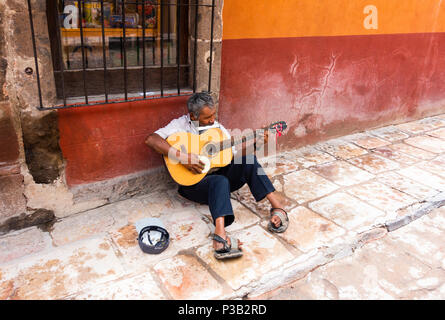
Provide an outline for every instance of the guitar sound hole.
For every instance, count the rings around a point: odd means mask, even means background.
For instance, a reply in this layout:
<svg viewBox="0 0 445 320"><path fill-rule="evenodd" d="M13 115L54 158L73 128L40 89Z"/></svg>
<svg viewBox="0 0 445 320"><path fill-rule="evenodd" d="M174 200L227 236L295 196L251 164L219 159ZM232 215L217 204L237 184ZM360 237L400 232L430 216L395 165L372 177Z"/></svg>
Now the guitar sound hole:
<svg viewBox="0 0 445 320"><path fill-rule="evenodd" d="M217 150L216 146L212 144L210 144L206 146L206 154L209 156L214 156L212 155L216 154Z"/></svg>

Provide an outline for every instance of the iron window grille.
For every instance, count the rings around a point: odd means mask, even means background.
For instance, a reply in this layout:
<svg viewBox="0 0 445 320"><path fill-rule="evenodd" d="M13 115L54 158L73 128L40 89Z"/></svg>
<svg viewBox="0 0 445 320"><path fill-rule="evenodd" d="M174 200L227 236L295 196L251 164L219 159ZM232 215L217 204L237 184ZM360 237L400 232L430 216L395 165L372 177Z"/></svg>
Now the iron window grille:
<svg viewBox="0 0 445 320"><path fill-rule="evenodd" d="M58 101L55 106L44 106L39 69L31 0L27 0L34 56L39 104L36 109L49 110L98 105L192 95L197 89L197 66L198 17L200 8L207 7L211 8L210 35L209 45L210 49L208 77L208 91L211 92L214 32L215 0L210 4L203 4L198 0L151 0L47 0L47 15L51 46L54 75ZM73 4L77 9L77 27L74 31L79 34L80 45L75 48L81 53L81 68L71 68L69 58L63 56L62 33L68 31L62 29L61 25L66 17L59 7L66 2ZM94 31L101 36L102 64L92 67L88 65L88 51L92 49L86 43L88 29L85 23L85 4L94 4L99 14L99 24ZM125 10L132 5L141 10L141 25L136 29L138 63L132 66L128 65L128 53L127 42L134 40L128 35L134 32ZM116 32L117 29L119 34L122 66L109 66L106 51L107 32ZM156 8L159 14L157 18L159 33L155 36L146 25L146 8L149 6ZM105 4L114 1L114 17L118 28L109 28L105 24ZM151 65L147 60L147 40L152 41ZM194 17L193 30L188 30L189 11ZM121 86L111 83L118 75L124 80ZM175 23L170 23L171 9L176 11ZM171 61L171 43L175 46L175 61ZM176 27L175 39L170 38L172 25ZM193 47L193 57L189 57L188 44ZM134 85L142 82L139 89ZM142 58L140 54L140 43L142 47ZM189 32L194 35L189 39ZM155 56L158 48L159 56ZM166 17L167 22L162 21ZM177 78L173 82L172 77ZM80 88L82 94L78 94ZM160 44L155 48L156 43Z"/></svg>

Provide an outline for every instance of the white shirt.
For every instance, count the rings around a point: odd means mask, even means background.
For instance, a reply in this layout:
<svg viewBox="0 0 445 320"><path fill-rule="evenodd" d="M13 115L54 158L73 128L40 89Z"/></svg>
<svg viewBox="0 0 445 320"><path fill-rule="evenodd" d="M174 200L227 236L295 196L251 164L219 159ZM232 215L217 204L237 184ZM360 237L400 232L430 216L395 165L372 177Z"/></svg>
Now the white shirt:
<svg viewBox="0 0 445 320"><path fill-rule="evenodd" d="M231 138L230 134L224 126L216 121L214 121L214 124L210 126L198 127L198 121L191 121L189 113L176 119L174 119L168 124L164 127L159 129L154 132L160 136L164 139L175 133L180 132L187 132L195 134L199 134L200 131L212 128L220 128L223 132L227 139ZM234 156L236 153L235 146L232 146L232 152Z"/></svg>

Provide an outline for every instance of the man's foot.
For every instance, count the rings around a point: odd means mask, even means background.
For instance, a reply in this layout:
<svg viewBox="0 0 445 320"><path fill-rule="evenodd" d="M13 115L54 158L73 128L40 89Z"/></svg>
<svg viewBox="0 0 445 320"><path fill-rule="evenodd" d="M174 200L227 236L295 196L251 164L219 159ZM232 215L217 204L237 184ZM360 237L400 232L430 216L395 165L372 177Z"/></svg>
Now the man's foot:
<svg viewBox="0 0 445 320"><path fill-rule="evenodd" d="M224 248L224 244L215 240L213 240L213 248L216 250L220 250ZM216 234L215 235L219 236L226 241L228 246L231 246L231 238L226 235L223 236ZM241 250L242 242L238 240L238 245Z"/></svg>
<svg viewBox="0 0 445 320"><path fill-rule="evenodd" d="M274 207L270 209L271 217L268 227L269 230L276 233L280 233L284 232L288 228L289 220L287 214L285 210L281 208Z"/></svg>
<svg viewBox="0 0 445 320"><path fill-rule="evenodd" d="M279 228L280 227L282 222L281 223L281 219L276 215L273 215L270 220L271 223L277 228Z"/></svg>
<svg viewBox="0 0 445 320"><path fill-rule="evenodd" d="M215 250L219 250L223 248L224 246L224 244L215 240L213 240L213 247ZM225 235L224 236L218 235L219 236L227 241L227 242L229 246L231 245L230 238ZM215 235L217 235L216 232Z"/></svg>
<svg viewBox="0 0 445 320"><path fill-rule="evenodd" d="M243 254L240 244L241 246L240 240L228 237L225 239L216 234L213 234L214 246L215 249L214 254L215 258L220 260L225 259L229 259L241 257ZM221 246L219 249L219 244Z"/></svg>

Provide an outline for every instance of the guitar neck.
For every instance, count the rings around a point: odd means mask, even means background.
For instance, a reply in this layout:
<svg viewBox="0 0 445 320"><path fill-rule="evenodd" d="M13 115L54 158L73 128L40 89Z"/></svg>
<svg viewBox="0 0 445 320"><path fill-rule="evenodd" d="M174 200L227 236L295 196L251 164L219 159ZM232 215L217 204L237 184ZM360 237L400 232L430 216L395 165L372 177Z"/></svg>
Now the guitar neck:
<svg viewBox="0 0 445 320"><path fill-rule="evenodd" d="M254 132L247 135L240 136L236 137L232 137L231 139L227 139L220 142L220 150L223 150L243 143L253 139L256 139L258 135L256 130ZM266 127L261 129L263 130L267 130L268 128Z"/></svg>

